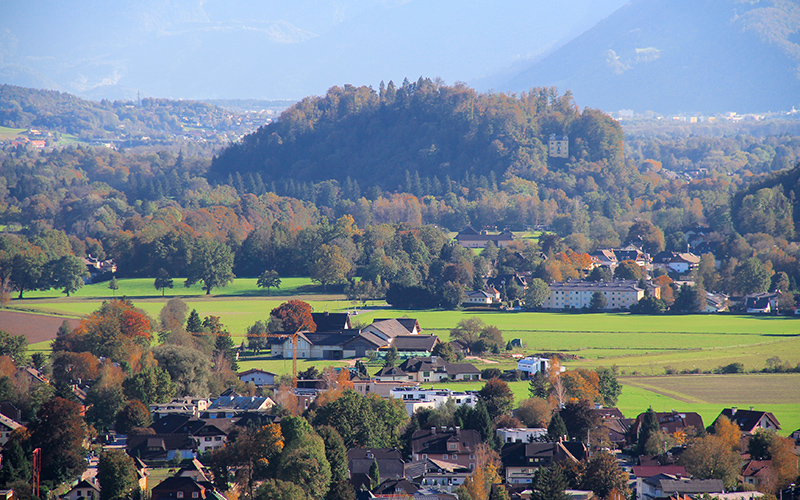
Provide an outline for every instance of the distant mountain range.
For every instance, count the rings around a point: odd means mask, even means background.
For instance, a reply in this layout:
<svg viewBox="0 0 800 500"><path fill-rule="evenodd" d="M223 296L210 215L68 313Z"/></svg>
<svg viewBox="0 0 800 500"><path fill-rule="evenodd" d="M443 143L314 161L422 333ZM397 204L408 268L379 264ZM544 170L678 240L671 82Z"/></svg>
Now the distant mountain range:
<svg viewBox="0 0 800 500"><path fill-rule="evenodd" d="M638 111L715 113L729 111L750 112L787 110L800 103L800 3L784 0L770 0L749 2L730 0L633 0L591 29L513 77L497 84L497 88L514 91L524 90L534 85L552 85L569 89L586 105L607 110L632 109Z"/></svg>
<svg viewBox="0 0 800 500"><path fill-rule="evenodd" d="M551 85L573 92L579 105L605 109L668 112L768 111L800 107L800 6L792 0L630 0L515 0L491 5L473 0L298 0L291 2L258 2L254 0L187 0L98 3L30 1L5 4L0 21L0 83L65 91L90 99L134 99L137 95L189 99L296 99L321 94L334 85L377 85L381 81L440 77L449 83L465 81L477 89L520 92L535 86Z"/></svg>

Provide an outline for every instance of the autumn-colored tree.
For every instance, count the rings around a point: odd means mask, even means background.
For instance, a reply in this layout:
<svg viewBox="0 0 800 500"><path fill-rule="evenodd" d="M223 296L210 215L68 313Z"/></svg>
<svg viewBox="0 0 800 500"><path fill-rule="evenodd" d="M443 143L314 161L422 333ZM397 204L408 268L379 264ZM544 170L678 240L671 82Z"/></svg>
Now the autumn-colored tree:
<svg viewBox="0 0 800 500"><path fill-rule="evenodd" d="M478 340L481 332L486 326L480 318L474 316L460 320L456 327L450 331L450 337L451 341L456 340L462 340L466 345L469 350Z"/></svg>
<svg viewBox="0 0 800 500"><path fill-rule="evenodd" d="M254 486L259 479L264 479L279 458L284 446L284 440L280 424L273 423L257 428L248 428L235 434L232 441L226 447L213 450L210 461L215 480L215 485L223 490L228 490L229 468L237 468L235 482L242 492L247 492L252 499L254 492Z"/></svg>
<svg viewBox="0 0 800 500"><path fill-rule="evenodd" d="M58 336L54 342L53 351L89 352L97 357L108 357L117 361L127 361L134 347L149 347L152 334L151 321L143 311L136 309L128 299L116 299L103 303L100 308L84 319L74 331Z"/></svg>
<svg viewBox="0 0 800 500"><path fill-rule="evenodd" d="M652 282L654 285L660 288L660 298L669 308L674 302L674 295L672 287L670 286L674 281L666 275L656 277Z"/></svg>
<svg viewBox="0 0 800 500"><path fill-rule="evenodd" d="M582 489L586 489L591 490L601 498L608 500L623 500L629 498L630 494L628 486L629 476L620 466L615 457L606 451L601 450L594 453L594 454L588 462L582 480Z"/></svg>
<svg viewBox="0 0 800 500"><path fill-rule="evenodd" d="M633 280L638 280L644 277L644 270L635 261L629 260L625 260L618 264L614 271L614 278L618 279Z"/></svg>
<svg viewBox="0 0 800 500"><path fill-rule="evenodd" d="M463 488L471 500L489 500L492 488L492 485L501 483L501 479L499 473L501 465L499 455L486 443L480 443L477 448L476 453L475 469L465 480L463 484L458 488L457 492Z"/></svg>
<svg viewBox="0 0 800 500"><path fill-rule="evenodd" d="M53 353L52 360L52 372L54 381L61 383L70 384L76 383L79 380L94 380L98 378L100 365L100 360L92 354L88 352L80 352L78 353L63 351Z"/></svg>
<svg viewBox="0 0 800 500"><path fill-rule="evenodd" d="M716 420L713 425L714 435L718 437L729 446L731 450L737 451L741 451L741 431L737 425L723 415Z"/></svg>
<svg viewBox="0 0 800 500"><path fill-rule="evenodd" d="M324 290L329 284L341 283L344 282L350 272L352 265L342 254L341 249L335 245L321 244L315 252L315 256L310 264L309 271L312 281L316 281L322 285Z"/></svg>
<svg viewBox="0 0 800 500"><path fill-rule="evenodd" d="M279 306L271 311L270 315L283 322L283 330L292 332L302 330L312 332L316 332L316 325L311 314L312 312L311 306L306 302L294 299L283 303Z"/></svg>
<svg viewBox="0 0 800 500"><path fill-rule="evenodd" d="M139 427L146 427L150 425L152 421L149 409L140 400L134 399L126 404L119 412L116 417L115 430L121 434L126 434L132 429Z"/></svg>
<svg viewBox="0 0 800 500"><path fill-rule="evenodd" d="M514 398L513 393L507 383L497 378L492 378L485 383L478 393L478 397L485 403L490 416L493 420L499 416L509 413L513 407Z"/></svg>
<svg viewBox="0 0 800 500"><path fill-rule="evenodd" d="M81 408L79 404L56 396L42 405L36 415L36 419L30 426L32 448L42 448L41 479L59 483L77 476L86 469L87 463L85 459L86 451L84 444L86 436L86 426L81 414Z"/></svg>
<svg viewBox="0 0 800 500"><path fill-rule="evenodd" d="M681 456L679 462L692 476L702 479L721 479L727 489L735 487L737 474L741 471L742 460L739 452L733 450L730 442L719 436L711 434L694 439Z"/></svg>
<svg viewBox="0 0 800 500"><path fill-rule="evenodd" d="M547 427L552 417L553 407L550 402L545 399L541 398L532 397L521 402L518 408L515 412L516 416L521 420L526 427L543 428Z"/></svg>
<svg viewBox="0 0 800 500"><path fill-rule="evenodd" d="M550 358L550 367L547 375L550 385L550 395L553 399L558 408L562 408L567 399L567 394L565 385L562 379L561 364L557 357Z"/></svg>
<svg viewBox="0 0 800 500"><path fill-rule="evenodd" d="M600 392L600 382L598 372L585 369L576 369L564 372L561 376L568 397L580 400L587 400L595 402L602 402L603 398Z"/></svg>

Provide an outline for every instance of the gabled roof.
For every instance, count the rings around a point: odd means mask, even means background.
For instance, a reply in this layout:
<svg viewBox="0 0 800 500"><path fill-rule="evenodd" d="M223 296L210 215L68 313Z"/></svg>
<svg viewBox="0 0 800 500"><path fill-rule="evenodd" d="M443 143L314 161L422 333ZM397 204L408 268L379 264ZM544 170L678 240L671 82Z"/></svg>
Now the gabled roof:
<svg viewBox="0 0 800 500"><path fill-rule="evenodd" d="M276 374L272 372L270 372L256 368L252 368L245 371L239 373L238 376L240 378L247 375L254 374L264 374L269 375L276 376Z"/></svg>
<svg viewBox="0 0 800 500"><path fill-rule="evenodd" d="M458 453L462 454L467 453L474 453L478 446L482 441L480 435L477 431L469 429L447 429L441 430L421 429L414 432L411 439L412 453L437 454L452 454L454 450L448 450L447 443L451 438L456 437L459 443L459 448Z"/></svg>
<svg viewBox="0 0 800 500"><path fill-rule="evenodd" d="M399 367L406 373L416 373L422 371L430 371L445 370L447 363L440 357L433 356L429 357L414 357L406 359Z"/></svg>
<svg viewBox="0 0 800 500"><path fill-rule="evenodd" d="M383 482L372 492L377 495L392 495L399 494L412 495L417 492L419 488L403 477L402 479L388 479Z"/></svg>
<svg viewBox="0 0 800 500"><path fill-rule="evenodd" d="M665 430L668 434L691 427L697 430L705 429L702 418L697 412L675 412L656 412L656 415L660 429ZM645 413L640 413L636 419L633 428L634 435L637 433Z"/></svg>
<svg viewBox="0 0 800 500"><path fill-rule="evenodd" d="M326 332L335 331L352 328L349 314L345 313L339 313L320 312L316 313L312 313L313 320L317 327L316 332Z"/></svg>
<svg viewBox="0 0 800 500"><path fill-rule="evenodd" d="M772 467L772 460L749 460L742 470L741 475L743 477L756 477L761 478L769 475Z"/></svg>
<svg viewBox="0 0 800 500"><path fill-rule="evenodd" d="M681 479L665 474L659 474L642 480L665 493L679 493L683 494L702 493L720 493L724 491L723 483L721 479Z"/></svg>
<svg viewBox="0 0 800 500"><path fill-rule="evenodd" d="M688 474L683 466L673 465L668 465L664 466L632 466L633 475L639 478L643 478L652 477L661 474L666 474L678 477L688 477Z"/></svg>
<svg viewBox="0 0 800 500"><path fill-rule="evenodd" d="M91 482L87 480L81 480L79 483L69 490L70 492L75 490L82 489L92 489L96 491L99 497L100 488L98 484Z"/></svg>
<svg viewBox="0 0 800 500"><path fill-rule="evenodd" d="M379 348L384 347L389 345L389 342L368 331L363 331L358 334L352 338L348 340L342 344L345 348L349 345L359 340L373 345L376 349Z"/></svg>
<svg viewBox="0 0 800 500"><path fill-rule="evenodd" d="M170 476L154 487L152 491L154 495L160 491L178 490L187 491L202 491L206 489L193 478L186 476Z"/></svg>
<svg viewBox="0 0 800 500"><path fill-rule="evenodd" d="M266 397L231 396L221 396L212 402L208 408L209 411L222 410L252 411L260 409L263 406L270 407L274 404L270 398Z"/></svg>
<svg viewBox="0 0 800 500"><path fill-rule="evenodd" d="M751 410L742 410L735 408L727 408L722 410L720 416L726 416L730 421L738 426L742 432L751 433L755 431L758 427L759 422L765 417L771 421L776 429L780 430L781 428L777 418L770 412Z"/></svg>
<svg viewBox="0 0 800 500"><path fill-rule="evenodd" d="M419 329L415 319L401 318L393 318L391 319L375 319L370 326L374 328L389 337L394 337L402 335L408 335L414 332L415 328Z"/></svg>
<svg viewBox="0 0 800 500"><path fill-rule="evenodd" d="M438 341L438 337L431 335L401 335L393 338L391 344L394 347L399 351L432 351L435 345Z"/></svg>
<svg viewBox="0 0 800 500"><path fill-rule="evenodd" d="M21 424L1 413L0 414L0 424L13 431L23 426Z"/></svg>
<svg viewBox="0 0 800 500"><path fill-rule="evenodd" d="M404 464L401 452L394 448L354 448L347 451L348 468L351 474L363 473L368 474L370 468L374 459L378 464L379 470L381 478L402 478L404 475Z"/></svg>
<svg viewBox="0 0 800 500"><path fill-rule="evenodd" d="M469 363L447 363L446 366L446 372L451 376L459 374L479 374L481 371Z"/></svg>
<svg viewBox="0 0 800 500"><path fill-rule="evenodd" d="M408 375L401 368L396 366L390 367L384 367L375 374L376 377L405 377Z"/></svg>
<svg viewBox="0 0 800 500"><path fill-rule="evenodd" d="M534 443L508 443L504 445L501 451L501 458L502 462L505 467L513 467L533 465L549 465L550 463L567 460L568 461L577 462L581 459L576 457L571 450L566 447L565 443L557 442L538 442ZM577 448L574 450L582 458L584 452ZM574 444L582 445L581 443Z"/></svg>

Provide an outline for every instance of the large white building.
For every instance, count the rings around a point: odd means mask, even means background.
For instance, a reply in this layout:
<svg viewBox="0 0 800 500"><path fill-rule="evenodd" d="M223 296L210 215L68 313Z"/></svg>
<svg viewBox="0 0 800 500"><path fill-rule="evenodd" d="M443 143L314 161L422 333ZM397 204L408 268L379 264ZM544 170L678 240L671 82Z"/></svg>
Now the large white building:
<svg viewBox="0 0 800 500"><path fill-rule="evenodd" d="M527 377L531 377L537 373L543 373L547 374L550 368L550 360L547 358L533 356L529 356L518 361L518 365L517 370L526 374Z"/></svg>
<svg viewBox="0 0 800 500"><path fill-rule="evenodd" d="M457 392L446 389L424 389L417 387L397 387L389 392L391 397L402 400L405 404L408 415L411 416L418 408L437 408L445 404L448 400L452 399L457 406L466 405L472 407L476 406L478 399L476 394L469 392Z"/></svg>
<svg viewBox="0 0 800 500"><path fill-rule="evenodd" d="M609 282L596 282L585 280L569 280L564 282L555 282L550 285L550 296L543 302L542 307L548 309L578 309L590 307L593 294L599 291L605 296L606 302L605 310L612 310L625 309L637 303L645 294L645 289L639 288L637 280L616 280Z"/></svg>

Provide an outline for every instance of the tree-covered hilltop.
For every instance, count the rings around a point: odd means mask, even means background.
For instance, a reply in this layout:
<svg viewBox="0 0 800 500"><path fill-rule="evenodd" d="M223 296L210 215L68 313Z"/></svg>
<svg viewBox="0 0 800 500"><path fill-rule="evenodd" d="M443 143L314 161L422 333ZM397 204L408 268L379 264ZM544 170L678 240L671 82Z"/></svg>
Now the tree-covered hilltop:
<svg viewBox="0 0 800 500"><path fill-rule="evenodd" d="M354 178L363 186L375 185L390 191L406 185L407 175L417 178L433 192L448 188L449 181L482 176L498 180L512 176L552 184L560 182L559 176L547 172L564 164L548 161L547 141L550 134L569 135L571 162L602 162L605 172L618 170L622 165L622 130L616 122L603 113L592 109L578 110L569 92L559 96L555 88L534 89L519 96L493 93L481 94L463 85L449 86L421 77L416 83L405 82L398 88L391 81L377 90L363 86L332 87L325 96L305 98L283 113L278 121L266 126L224 151L214 160L209 174L211 178L224 181L231 174L259 174L265 182L294 180L319 181L334 179L342 183Z"/></svg>

